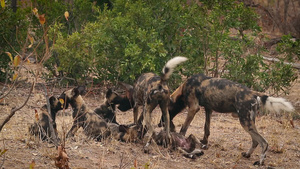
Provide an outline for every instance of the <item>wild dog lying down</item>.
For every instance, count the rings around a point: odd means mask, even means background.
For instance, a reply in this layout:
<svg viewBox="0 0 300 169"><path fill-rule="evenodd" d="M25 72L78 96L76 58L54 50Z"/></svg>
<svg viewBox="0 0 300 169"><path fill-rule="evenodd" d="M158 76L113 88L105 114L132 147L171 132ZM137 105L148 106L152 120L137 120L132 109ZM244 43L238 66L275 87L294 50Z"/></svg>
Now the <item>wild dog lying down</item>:
<svg viewBox="0 0 300 169"><path fill-rule="evenodd" d="M110 135L106 121L103 119L93 111L88 108L85 103L81 95L85 90L85 88L83 87L78 87L63 92L60 96L59 98L63 103L65 108L68 108L69 103L70 104L73 110L72 116L74 121L73 120L73 124L66 137L68 138L73 136L81 126L83 129L85 134L89 137L95 139L99 141L104 137L105 138Z"/></svg>
<svg viewBox="0 0 300 169"><path fill-rule="evenodd" d="M33 123L29 128L29 133L32 135L38 136L42 141L47 140L53 142L55 142L58 137L57 132L56 124L55 121L56 117L56 113L60 110L62 110L62 106L56 97L53 96L49 98L50 108L50 110L51 114L49 115L48 111L47 104L43 106L40 110L41 110L41 113L37 116L38 120L38 121ZM52 130L51 128L52 126Z"/></svg>
<svg viewBox="0 0 300 169"><path fill-rule="evenodd" d="M167 136L170 136L169 131L170 133L169 124L169 115L168 111L169 95L170 95L169 88L167 84L167 81L172 73L175 67L179 64L187 60L187 58L178 56L168 61L164 67L160 76L153 73L146 73L141 75L137 80L134 86L133 93L134 106L133 107L134 119L134 123L137 124L138 110L139 106L143 106L143 112L141 116L144 116L143 124L146 128L150 136L146 139L146 144L145 149L149 145L154 130L151 124L151 113L157 105L159 105L163 115L164 115L165 119L164 119L166 123L165 128Z"/></svg>
<svg viewBox="0 0 300 169"><path fill-rule="evenodd" d="M115 123L108 123L108 127L110 131L111 135L111 137L117 140L123 141L126 142L135 142L139 140L141 135L140 131L140 127L137 125L119 125Z"/></svg>
<svg viewBox="0 0 300 169"><path fill-rule="evenodd" d="M223 113L232 113L238 117L242 126L250 135L252 139L252 145L248 152L243 152L242 155L247 158L249 158L259 143L262 149L261 154L260 161L255 162L254 164L263 165L265 159L268 146L267 142L257 131L255 124L255 117L260 107L262 107L269 111L287 111L289 112L294 110L293 106L289 102L282 98L278 98L272 97L253 91L242 85L223 78L216 78L208 77L202 74L196 74L187 79L171 96L171 100L169 106L169 111L171 119L174 117L186 107L189 107L187 117L180 131L181 134L185 135L188 128L196 113L200 110L200 106L204 106L206 117L204 129L204 136L200 143L207 145L210 132L210 123L212 111Z"/></svg>
<svg viewBox="0 0 300 169"><path fill-rule="evenodd" d="M174 132L170 132L171 136L172 143L171 148L174 150L179 150L185 157L194 159L204 154L202 150L199 149L199 148L201 144L193 134L190 134L188 138L185 138L182 134ZM154 134L153 138L158 145L163 145L163 140L164 140L166 136L166 132L163 130L157 134Z"/></svg>

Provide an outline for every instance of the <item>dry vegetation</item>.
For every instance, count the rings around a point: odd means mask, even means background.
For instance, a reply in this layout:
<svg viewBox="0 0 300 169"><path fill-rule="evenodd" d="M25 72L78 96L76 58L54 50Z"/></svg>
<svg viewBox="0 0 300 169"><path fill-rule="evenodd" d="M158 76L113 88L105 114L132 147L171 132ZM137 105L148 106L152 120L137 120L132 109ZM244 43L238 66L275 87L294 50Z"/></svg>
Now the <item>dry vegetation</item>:
<svg viewBox="0 0 300 169"><path fill-rule="evenodd" d="M88 140L81 130L75 135L75 139L70 139L66 141L66 151L70 159L69 164L71 168L146 168L147 165L150 168L257 168L251 164L259 159L260 151L260 147L257 148L251 158L246 159L241 156L241 152L247 151L251 144L250 136L243 130L237 119L228 114L213 113L211 128L211 135L209 141L209 149L204 151L204 155L195 160L188 159L182 156L177 152L171 152L164 148L153 145L153 149L150 154L143 153L142 149L143 145L134 143L124 143L109 139L102 142L96 142L92 140ZM0 161L4 168L28 168L34 162L36 168L55 168L54 161L57 152L54 146L29 136L28 131L28 126L33 123L34 117L35 109L39 111L39 107L45 104L44 90L37 85L27 105L16 114L5 126L0 135L1 150L6 149L8 150L0 157ZM259 116L256 121L257 127L259 131L266 139L269 143L269 148L264 168L272 167L277 168L300 168L300 120L293 120L294 128L291 124L289 115L278 116L273 114L263 116ZM6 98L1 102L9 105L1 105L1 121L5 118L12 107L24 102L31 84L23 82L18 84L17 88ZM101 104L104 98L103 94L105 89L95 87L83 97L91 108L95 108ZM71 110L67 110L64 112L60 112L57 119L58 132L60 137L70 128L72 123ZM199 138L203 137L204 115L202 111L197 114L188 131L187 135L192 133ZM284 96L292 102L296 107L299 114L300 100L299 99L300 87L300 79L298 78L291 91L289 96ZM117 111L117 121L122 124L128 124L133 122L133 116L132 111L124 112ZM174 119L178 131L183 123L187 113L184 111ZM64 89L56 87L48 89L49 95L59 95ZM153 122L154 120L157 124L161 114L159 109L155 109Z"/></svg>

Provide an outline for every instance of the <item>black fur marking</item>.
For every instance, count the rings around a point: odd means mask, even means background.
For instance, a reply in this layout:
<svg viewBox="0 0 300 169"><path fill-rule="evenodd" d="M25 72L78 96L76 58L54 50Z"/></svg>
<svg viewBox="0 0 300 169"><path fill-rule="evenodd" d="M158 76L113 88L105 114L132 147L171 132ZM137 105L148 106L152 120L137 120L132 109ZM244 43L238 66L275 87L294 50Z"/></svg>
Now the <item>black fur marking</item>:
<svg viewBox="0 0 300 169"><path fill-rule="evenodd" d="M167 67L165 67L164 70L164 74L167 74L169 72L169 68Z"/></svg>
<svg viewBox="0 0 300 169"><path fill-rule="evenodd" d="M267 100L269 96L265 95L261 97L261 100L264 105L266 104L266 100Z"/></svg>

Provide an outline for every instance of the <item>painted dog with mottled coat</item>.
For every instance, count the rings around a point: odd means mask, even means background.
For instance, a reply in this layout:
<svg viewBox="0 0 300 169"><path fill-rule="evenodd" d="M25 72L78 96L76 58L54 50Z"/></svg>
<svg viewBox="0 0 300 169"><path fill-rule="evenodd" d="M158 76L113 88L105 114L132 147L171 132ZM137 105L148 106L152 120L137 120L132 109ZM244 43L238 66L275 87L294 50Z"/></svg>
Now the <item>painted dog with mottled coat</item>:
<svg viewBox="0 0 300 169"><path fill-rule="evenodd" d="M34 124L30 125L29 128L29 133L32 135L38 136L42 141L47 140L51 142L55 142L58 137L56 124L55 119L56 121L56 114L58 111L63 109L61 104L56 97L52 96L49 98L50 110L50 115L48 112L48 108L46 103L42 108L41 106L41 113L40 113L36 116L37 120ZM53 129L55 131L50 131Z"/></svg>
<svg viewBox="0 0 300 169"><path fill-rule="evenodd" d="M133 98L134 104L133 108L134 118L134 123L137 124L138 122L138 109L141 105L143 107L143 111L141 115L143 118L143 124L146 128L148 136L146 138L146 144L144 148L145 152L148 151L147 148L151 140L154 131L153 127L151 123L151 113L157 105L159 105L163 115L164 115L166 124L165 127L166 133L168 137L166 138L170 138L169 119L168 106L170 93L169 88L167 84L167 81L173 72L174 68L179 64L187 60L185 57L177 56L168 61L165 65L160 76L159 76L154 73L144 73L137 79L133 89ZM168 142L171 140L167 139L164 141Z"/></svg>
<svg viewBox="0 0 300 169"><path fill-rule="evenodd" d="M238 117L242 126L250 135L252 139L252 145L248 152L243 152L242 155L247 158L249 158L259 143L262 149L260 159L253 164L258 165L263 165L268 147L268 143L258 132L255 125L255 118L257 113L260 108L263 108L269 111L274 111L278 112L283 110L288 112L295 111L291 103L282 98L271 97L261 93L251 90L247 87L235 82L222 78L214 78L206 76L202 74L196 74L187 79L182 85L178 87L176 91L171 95L170 99L169 110L171 122L172 123L172 119L186 107L188 107L188 115L180 131L181 134L185 135L187 130L195 115L200 110L200 106L204 106L206 118L204 129L204 136L200 143L207 145L210 132L210 124L212 111L223 113L231 113Z"/></svg>
<svg viewBox="0 0 300 169"><path fill-rule="evenodd" d="M73 118L73 124L71 128L68 132L66 136L67 138L71 137L75 136L74 135L80 127L82 127L86 135L91 138L99 141L104 138L106 138L110 135L110 131L108 130L108 126L105 120L102 118L92 110L88 108L81 95L85 90L85 88L81 86L76 88L75 88L65 91L60 95L59 100L63 100L64 108L66 108L67 109L69 104L70 104L73 110L72 116Z"/></svg>

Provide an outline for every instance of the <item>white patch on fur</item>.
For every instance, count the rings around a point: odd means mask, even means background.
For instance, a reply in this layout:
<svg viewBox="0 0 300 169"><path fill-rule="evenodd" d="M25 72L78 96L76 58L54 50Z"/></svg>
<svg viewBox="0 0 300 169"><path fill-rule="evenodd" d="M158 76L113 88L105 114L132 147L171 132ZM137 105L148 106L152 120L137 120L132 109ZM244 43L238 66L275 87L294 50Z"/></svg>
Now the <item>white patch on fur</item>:
<svg viewBox="0 0 300 169"><path fill-rule="evenodd" d="M167 62L162 70L163 75L164 73L164 78L165 80L169 79L170 75L172 74L175 67L179 64L188 60L186 57L178 56L173 58ZM169 68L168 72L165 72L166 67L168 70Z"/></svg>
<svg viewBox="0 0 300 169"><path fill-rule="evenodd" d="M282 98L268 97L266 101L265 108L269 111L274 111L278 113L281 111L291 112L295 110L291 103L286 100L287 99Z"/></svg>

